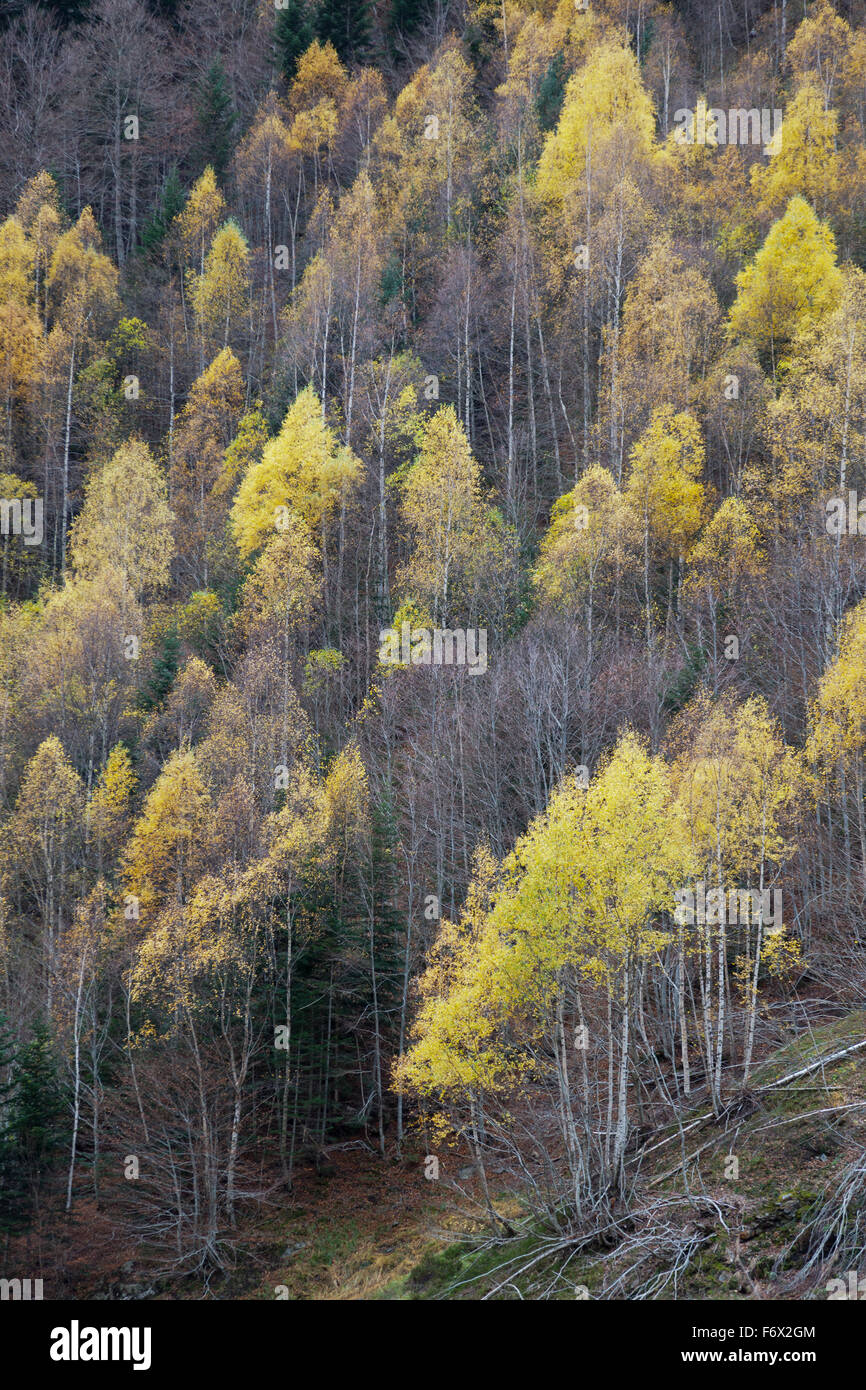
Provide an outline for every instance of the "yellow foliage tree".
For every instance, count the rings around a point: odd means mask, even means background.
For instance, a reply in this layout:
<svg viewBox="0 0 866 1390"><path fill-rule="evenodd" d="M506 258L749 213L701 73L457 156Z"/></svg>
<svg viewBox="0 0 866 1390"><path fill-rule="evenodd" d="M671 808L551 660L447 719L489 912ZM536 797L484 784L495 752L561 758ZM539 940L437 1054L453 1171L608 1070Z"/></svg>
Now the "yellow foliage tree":
<svg viewBox="0 0 866 1390"><path fill-rule="evenodd" d="M88 808L89 829L97 844L98 871L101 876L107 866L113 864L126 837L132 809L132 801L138 781L127 747L119 742L111 750L90 797Z"/></svg>
<svg viewBox="0 0 866 1390"><path fill-rule="evenodd" d="M175 221L175 225L186 263L197 267L199 276L204 276L206 254L216 231L225 214L225 201L218 187L214 169L208 164L191 191L184 208Z"/></svg>
<svg viewBox="0 0 866 1390"><path fill-rule="evenodd" d="M729 497L722 503L689 553L687 574L684 586L686 593L706 598L712 630L714 666L718 658L717 645L717 616L719 604L723 601L732 613L736 611L738 595L744 585L756 579L763 571L765 560L758 529L746 504L739 498Z"/></svg>
<svg viewBox="0 0 866 1390"><path fill-rule="evenodd" d="M124 594L127 590L138 600L147 591L164 587L169 583L174 546L172 535L173 514L168 506L165 480L146 444L141 439L132 439L118 449L111 459L88 480L84 505L71 530L70 545L72 564L78 574L89 580L106 568L118 570L123 578Z"/></svg>
<svg viewBox="0 0 866 1390"><path fill-rule="evenodd" d="M245 390L241 366L231 348L224 347L192 385L186 402L178 417L172 448L170 474L172 505L177 518L176 534L180 566L194 586L207 587L219 548L223 541L229 498L224 476L227 452L232 445L244 406Z"/></svg>
<svg viewBox="0 0 866 1390"><path fill-rule="evenodd" d="M289 513L293 511L304 520L312 533L321 530L323 534L335 510L346 501L363 476L363 466L351 450L339 445L335 435L323 420L321 403L312 387L308 386L301 391L287 413L279 434L265 445L260 461L253 463L242 480L231 510L230 525L241 556L245 558L257 551L278 533L281 526L289 524Z"/></svg>
<svg viewBox="0 0 866 1390"><path fill-rule="evenodd" d="M615 141L629 151L636 160L651 162L661 156L655 138L655 116L652 99L642 83L638 60L629 47L606 39L595 46L581 69L569 80L557 127L546 139L538 164L537 187L542 199L561 203L569 194L569 190L586 178L587 163L595 157L599 147Z"/></svg>
<svg viewBox="0 0 866 1390"><path fill-rule="evenodd" d="M549 528L542 539L538 561L533 574L534 584L541 602L567 610L585 604L589 656L592 652L594 617L597 590L619 581L622 570L630 566L636 554L640 536L635 515L618 488L610 472L599 465L593 465L581 478L573 490L558 499L553 508Z"/></svg>
<svg viewBox="0 0 866 1390"><path fill-rule="evenodd" d="M250 281L250 250L246 239L236 222L229 220L223 224L214 236L200 275L189 271L191 297L204 344L206 338L210 341L222 341L224 347L228 346L229 336L249 309Z"/></svg>
<svg viewBox="0 0 866 1390"><path fill-rule="evenodd" d="M778 723L769 713L764 699L753 697L738 707L731 699L714 700L704 691L687 707L672 735L674 789L690 839L699 875L698 894L706 890L706 913L697 912L692 937L700 961L703 1055L715 1107L721 1100L727 1011L729 925L733 925L751 982L748 1018L743 1048L746 1077L751 1061L762 951L769 924L764 916L765 895L796 847L788 840L785 827L794 809L801 781L799 757L784 743ZM747 913L743 911L741 891L755 889L758 908L749 897ZM735 922L731 924L731 892L736 897ZM783 926L774 920L774 931Z"/></svg>
<svg viewBox="0 0 866 1390"><path fill-rule="evenodd" d="M769 354L774 380L779 370L785 370L798 335L820 323L839 304L843 284L842 275L837 264L835 239L829 228L821 222L803 197L797 196L791 199L784 214L771 228L763 245L753 260L737 277L737 297L730 311L729 324L734 337L751 341L758 349Z"/></svg>
<svg viewBox="0 0 866 1390"><path fill-rule="evenodd" d="M554 794L544 815L537 817L500 868L483 849L476 859L474 880L460 924L443 923L430 971L424 976L414 1043L397 1069L400 1081L423 1097L469 1108L468 1137L477 1145L476 1123L482 1093L509 1093L533 1070L550 1073L561 1100L566 1145L581 1199L592 1194L588 1155L599 1164L601 1186L620 1183L628 1132L629 1064L637 979L671 937L659 918L673 909L675 887L692 864L682 816L673 804L668 774L662 760L650 757L637 736L625 733L586 791L576 779L567 779ZM580 1126L572 1109L565 1026L567 999L582 1014L580 991L599 991L609 1002L607 1046L610 1050L605 1144L597 1146Z"/></svg>
<svg viewBox="0 0 866 1390"><path fill-rule="evenodd" d="M825 775L831 770L837 779L836 793L847 810L850 795L847 782L852 784L863 881L866 885L866 825L864 759L866 752L866 692L863 680L866 658L866 599L847 615L841 628L838 651L823 673L809 711L809 735L806 747L807 756Z"/></svg>
<svg viewBox="0 0 866 1390"><path fill-rule="evenodd" d="M180 906L185 902L204 861L206 849L205 832L209 823L211 803L192 751L184 750L173 755L166 763L148 795L124 855L124 877L129 895L138 899L139 911L150 918L164 909Z"/></svg>
<svg viewBox="0 0 866 1390"><path fill-rule="evenodd" d="M631 451L631 467L625 494L638 520L643 543L646 634L649 649L652 631L651 560L656 555L668 564L668 618L672 615L674 568L678 568L681 581L683 561L702 526L706 509L705 489L699 478L703 469L705 451L699 425L691 414L664 405L653 412L649 426Z"/></svg>
<svg viewBox="0 0 866 1390"><path fill-rule="evenodd" d="M835 204L840 191L842 176L842 162L838 147L838 120L835 110L825 108L821 93L817 86L804 86L786 109L778 143L767 165L754 164L751 174L752 185L763 211L775 214L794 196L802 195L824 218Z"/></svg>
<svg viewBox="0 0 866 1390"><path fill-rule="evenodd" d="M66 400L64 437L60 529L62 538L61 569L66 566L70 455L74 382L85 353L120 310L117 293L118 273L111 261L101 252L101 237L91 210L88 206L82 212L75 225L58 238L53 250L46 283L46 297L53 322L47 345L49 362L64 380Z"/></svg>
<svg viewBox="0 0 866 1390"><path fill-rule="evenodd" d="M853 35L849 24L837 12L829 0L818 0L809 14L805 15L787 46L785 57L791 68L798 88L814 82L817 78L824 108L828 110L832 104L836 90L844 79L850 59Z"/></svg>
<svg viewBox="0 0 866 1390"><path fill-rule="evenodd" d="M15 212L27 236L31 255L35 289L35 300L37 313L45 330L48 320L47 281L52 255L62 228L59 194L55 180L44 170L30 180L18 199Z"/></svg>
<svg viewBox="0 0 866 1390"><path fill-rule="evenodd" d="M401 512L413 538L411 555L401 574L403 586L431 612L435 623L445 624L458 600L466 601L474 588L473 575L482 562L487 543L480 466L472 455L466 434L452 406L441 407L423 428L419 452L402 487Z"/></svg>
<svg viewBox="0 0 866 1390"><path fill-rule="evenodd" d="M258 557L251 573L245 583L241 594L240 621L248 632L275 627L280 636L284 662L287 670L291 652L291 639L298 631L307 628L322 600L321 556L305 522L295 512L289 512L286 524L267 545Z"/></svg>
<svg viewBox="0 0 866 1390"><path fill-rule="evenodd" d="M31 902L42 925L49 1010L51 1006L59 940L70 922L83 841L84 788L58 737L51 735L40 744L24 770L15 807L5 826L1 863L4 878L12 877L25 901Z"/></svg>

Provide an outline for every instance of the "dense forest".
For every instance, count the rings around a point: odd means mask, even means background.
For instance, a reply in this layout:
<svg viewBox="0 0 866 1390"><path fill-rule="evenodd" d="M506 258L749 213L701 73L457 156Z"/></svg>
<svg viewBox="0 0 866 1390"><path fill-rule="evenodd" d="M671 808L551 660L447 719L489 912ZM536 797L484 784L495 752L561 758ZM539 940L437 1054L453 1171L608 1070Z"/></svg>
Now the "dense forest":
<svg viewBox="0 0 866 1390"><path fill-rule="evenodd" d="M43 1277L46 1297L826 1298L866 1256L866 0L230 0L9 0L0 21L0 1275ZM391 1236L366 1284L345 1245L348 1218L372 1268L380 1235L363 1228L367 1200Z"/></svg>

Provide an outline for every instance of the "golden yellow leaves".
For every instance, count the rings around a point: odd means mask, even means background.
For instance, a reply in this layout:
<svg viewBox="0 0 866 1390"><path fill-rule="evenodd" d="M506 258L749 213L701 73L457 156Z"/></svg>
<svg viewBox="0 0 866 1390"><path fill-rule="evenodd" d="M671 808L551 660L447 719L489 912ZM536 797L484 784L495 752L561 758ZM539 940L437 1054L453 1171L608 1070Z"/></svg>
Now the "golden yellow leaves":
<svg viewBox="0 0 866 1390"><path fill-rule="evenodd" d="M542 540L538 562L533 573L534 586L542 602L569 610L587 602L590 617L594 595L602 586L613 581L633 563L639 540L639 520L616 484L609 471L594 464L582 476L574 489L555 502L549 528Z"/></svg>
<svg viewBox="0 0 866 1390"><path fill-rule="evenodd" d="M859 787L863 777L862 764L866 743L866 687L863 680L866 667L866 601L862 601L846 616L841 634L838 653L823 673L809 711L810 733L807 745L807 755L818 765L833 767L854 767Z"/></svg>
<svg viewBox="0 0 866 1390"><path fill-rule="evenodd" d="M655 138L655 118L652 99L643 86L637 59L628 47L606 39L594 48L587 62L569 81L558 126L547 138L538 165L537 187L541 198L561 205L572 196L576 185L587 177L587 164L595 161L599 148L615 140L637 160L650 162L660 157Z"/></svg>
<svg viewBox="0 0 866 1390"><path fill-rule="evenodd" d="M459 924L443 923L430 972L422 982L422 1004L415 1042L399 1071L404 1081L424 1095L458 1093L467 1088L495 1089L512 1086L531 1063L514 1045L515 1030L532 1037L545 1027L564 969L615 990L631 960L655 954L669 938L658 917L673 902L673 893L691 861L682 815L672 800L668 772L660 759L650 757L638 737L624 734L586 792L575 779L567 779L556 791L546 812L534 820L500 870L486 850L476 857L473 885Z"/></svg>
<svg viewBox="0 0 866 1390"><path fill-rule="evenodd" d="M321 404L312 386L307 386L298 396L288 411L279 434L265 446L260 462L253 463L243 478L232 508L230 523L241 556L248 556L258 550L278 533L282 511L286 513L286 530L290 527L290 510L302 518L311 532L315 533L328 521L337 507L349 497L362 476L362 466L351 450L339 445L331 429L325 424Z"/></svg>
<svg viewBox="0 0 866 1390"><path fill-rule="evenodd" d="M751 263L737 277L738 294L729 318L732 335L752 341L756 347L769 353L774 374L786 366L786 355L799 334L817 323L837 306L842 295L843 279L837 264L835 239L829 228L821 222L803 197L797 196L791 199L784 214L772 227L763 245Z"/></svg>
<svg viewBox="0 0 866 1390"><path fill-rule="evenodd" d="M162 588L169 582L174 546L172 535L173 515L168 506L165 480L146 444L140 439L131 439L119 449L102 468L91 474L87 484L84 505L72 528L70 539L70 552L76 572L84 578L92 578L104 571L118 570L124 586L138 599L146 589Z"/></svg>

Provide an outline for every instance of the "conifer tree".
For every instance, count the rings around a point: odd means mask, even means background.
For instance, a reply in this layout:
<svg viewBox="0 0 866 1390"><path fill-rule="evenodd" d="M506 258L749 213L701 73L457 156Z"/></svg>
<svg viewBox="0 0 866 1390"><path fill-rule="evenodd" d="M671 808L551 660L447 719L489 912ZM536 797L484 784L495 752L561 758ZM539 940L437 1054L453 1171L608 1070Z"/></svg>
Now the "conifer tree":
<svg viewBox="0 0 866 1390"><path fill-rule="evenodd" d="M66 1100L60 1079L51 1034L45 1020L36 1019L30 1041L20 1051L14 1067L15 1092L11 1109L11 1123L17 1159L21 1166L31 1207L36 1207L62 1151L68 1124Z"/></svg>
<svg viewBox="0 0 866 1390"><path fill-rule="evenodd" d="M319 0L315 22L317 36L322 43L331 42L344 63L362 58L369 43L371 31L371 20L369 0Z"/></svg>
<svg viewBox="0 0 866 1390"><path fill-rule="evenodd" d="M212 167L218 179L223 178L231 160L235 127L238 119L221 55L217 55L201 79L196 102L196 117L199 129L196 145L196 152L202 164Z"/></svg>
<svg viewBox="0 0 866 1390"><path fill-rule="evenodd" d="M287 0L285 6L277 11L274 34L274 48L279 70L287 83L291 83L295 77L298 61L315 37L315 24L309 0Z"/></svg>

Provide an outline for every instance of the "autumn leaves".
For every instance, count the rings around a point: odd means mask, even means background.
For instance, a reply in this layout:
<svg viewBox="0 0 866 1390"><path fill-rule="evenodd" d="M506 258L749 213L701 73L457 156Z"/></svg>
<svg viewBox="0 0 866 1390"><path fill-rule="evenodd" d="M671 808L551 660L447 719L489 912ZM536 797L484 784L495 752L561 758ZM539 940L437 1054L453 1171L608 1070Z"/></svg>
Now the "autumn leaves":
<svg viewBox="0 0 866 1390"><path fill-rule="evenodd" d="M465 909L456 923L443 923L430 968L421 983L422 1001L413 1045L400 1067L401 1078L440 1115L440 1122L472 1139L479 1109L522 1151L522 1126L513 1113L533 1091L558 1094L560 1130L579 1203L597 1198L608 1185L620 1186L635 1094L659 1065L649 1054L661 1048L667 1060L664 1087L690 1094L697 1073L717 1108L725 1088L750 1075L760 984L768 974L798 971L799 945L780 923L764 920L761 908L733 927L702 913L688 923L677 907L685 884L701 879L725 889L739 882L763 891L778 882L795 849L791 836L803 783L798 758L784 743L762 700L742 704L696 700L672 732L665 756L651 754L641 739L625 732L585 790L579 779L566 778L502 864L481 848ZM650 1021L649 998L666 994L665 1022ZM739 984L732 999L730 969Z"/></svg>

